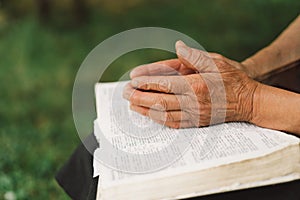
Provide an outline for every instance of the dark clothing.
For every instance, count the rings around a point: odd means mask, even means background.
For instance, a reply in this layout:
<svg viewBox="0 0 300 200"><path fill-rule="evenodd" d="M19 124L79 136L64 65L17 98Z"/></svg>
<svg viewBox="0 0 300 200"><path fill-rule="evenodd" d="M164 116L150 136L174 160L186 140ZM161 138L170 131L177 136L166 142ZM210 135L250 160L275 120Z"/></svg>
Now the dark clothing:
<svg viewBox="0 0 300 200"><path fill-rule="evenodd" d="M279 72L280 73L275 73L271 76L270 76L263 80L261 82L272 86L284 89L298 93L300 93L300 60L298 60L298 61L291 64L286 67L287 70Z"/></svg>
<svg viewBox="0 0 300 200"><path fill-rule="evenodd" d="M85 146L82 142L73 153L69 159L61 169L60 169L55 178L59 184L72 199L77 200L82 200L95 199L97 188L98 178L93 178L93 156L89 153L94 151L98 146L98 144L94 135L95 134L91 134L84 140ZM85 148L89 148L89 152L87 149Z"/></svg>
<svg viewBox="0 0 300 200"><path fill-rule="evenodd" d="M56 180L65 191L72 199L79 200L94 200L96 196L98 179L92 177L93 173L93 157L89 152L93 152L97 147L97 142L93 134L91 134L84 140L85 146L81 143L69 159L56 175ZM200 197L190 198L194 200L219 200L223 199L238 200L242 199L269 200L280 200L284 199L293 200L300 200L300 180L268 186L261 187L229 192ZM264 83L292 91L300 93L300 62L298 62L298 67L289 68L288 70L275 74L262 81ZM85 147L89 148L89 151Z"/></svg>

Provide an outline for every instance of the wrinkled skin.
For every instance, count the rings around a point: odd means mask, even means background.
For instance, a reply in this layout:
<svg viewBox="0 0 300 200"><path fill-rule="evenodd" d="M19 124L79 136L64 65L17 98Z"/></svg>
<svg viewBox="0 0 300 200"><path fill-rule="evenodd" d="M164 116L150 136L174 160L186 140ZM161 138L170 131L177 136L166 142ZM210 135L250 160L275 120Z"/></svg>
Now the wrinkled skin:
<svg viewBox="0 0 300 200"><path fill-rule="evenodd" d="M159 123L174 128L200 127L227 121L251 121L253 110L253 97L256 89L259 83L249 78L243 70L243 65L215 53L209 53L189 47L179 40L176 44L176 51L178 59L167 60L137 67L131 73L131 82L125 87L123 95L125 99L130 100L130 109L148 117Z"/></svg>

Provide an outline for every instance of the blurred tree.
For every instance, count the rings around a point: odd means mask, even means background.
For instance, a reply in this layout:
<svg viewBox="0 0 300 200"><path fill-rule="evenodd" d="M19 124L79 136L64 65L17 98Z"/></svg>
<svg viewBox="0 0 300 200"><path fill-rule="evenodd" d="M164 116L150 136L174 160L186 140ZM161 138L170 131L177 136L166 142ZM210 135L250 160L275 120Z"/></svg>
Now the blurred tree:
<svg viewBox="0 0 300 200"><path fill-rule="evenodd" d="M75 18L77 22L77 23L81 24L85 22L86 22L88 15L88 10L87 6L86 1L82 0L73 0L73 6L75 14Z"/></svg>
<svg viewBox="0 0 300 200"><path fill-rule="evenodd" d="M119 14L131 8L142 4L146 2L145 0L124 0L120 1L104 0L87 0L89 6L92 7L100 8L109 12L113 14Z"/></svg>
<svg viewBox="0 0 300 200"><path fill-rule="evenodd" d="M48 21L50 16L50 0L36 0L38 11L39 19L43 21L44 22Z"/></svg>
<svg viewBox="0 0 300 200"><path fill-rule="evenodd" d="M22 18L22 17L34 12L36 8L33 0L21 0L23 1L15 0L10 0L8 1L2 1L1 4L2 9L6 12L7 15L13 18Z"/></svg>

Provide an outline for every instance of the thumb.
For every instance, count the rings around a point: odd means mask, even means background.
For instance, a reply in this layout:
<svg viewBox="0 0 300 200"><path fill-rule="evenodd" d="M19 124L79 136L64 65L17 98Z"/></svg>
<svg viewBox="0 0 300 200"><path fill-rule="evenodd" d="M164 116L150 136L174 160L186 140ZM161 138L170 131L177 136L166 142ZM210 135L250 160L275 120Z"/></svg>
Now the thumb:
<svg viewBox="0 0 300 200"><path fill-rule="evenodd" d="M188 47L185 43L179 40L175 43L176 53L179 59L186 67L196 71L199 72L212 72L211 67L215 66L214 65L214 63L212 59L208 54L209 53L200 50Z"/></svg>

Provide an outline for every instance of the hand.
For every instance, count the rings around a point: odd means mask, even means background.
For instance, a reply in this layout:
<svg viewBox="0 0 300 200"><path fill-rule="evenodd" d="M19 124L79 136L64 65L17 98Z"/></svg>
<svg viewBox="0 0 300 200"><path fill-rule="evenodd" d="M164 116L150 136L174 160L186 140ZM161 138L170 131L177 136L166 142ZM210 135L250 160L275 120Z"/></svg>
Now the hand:
<svg viewBox="0 0 300 200"><path fill-rule="evenodd" d="M131 74L132 81L126 87L124 91L124 97L130 101L131 105L131 109L144 115L149 117L157 122L173 128L197 127L210 125L212 123L219 123L224 122L221 116L224 116L225 121L251 121L253 110L253 98L255 91L259 84L248 77L246 73L236 68L238 63L215 53L208 53L187 47L184 43L180 41L176 43L176 48L178 59L164 61L139 67L133 70ZM218 112L212 112L213 110Z"/></svg>
<svg viewBox="0 0 300 200"><path fill-rule="evenodd" d="M133 79L140 76L165 76L184 75L193 74L198 73L198 72L192 69L191 69L183 64L181 62L179 59L169 59L171 60L166 60L148 64L137 67L130 73L130 78Z"/></svg>
<svg viewBox="0 0 300 200"><path fill-rule="evenodd" d="M179 60L181 59L169 59L171 60L166 60L148 64L139 66L134 69L130 74L130 78L132 79L141 76L166 76L183 75L194 74L199 72L198 70L185 65ZM250 71L249 70L247 66L243 64L227 58L219 54L216 53L202 52L211 58L213 59L222 60L226 61L226 62L234 67L243 71L249 76L251 77L254 72Z"/></svg>

